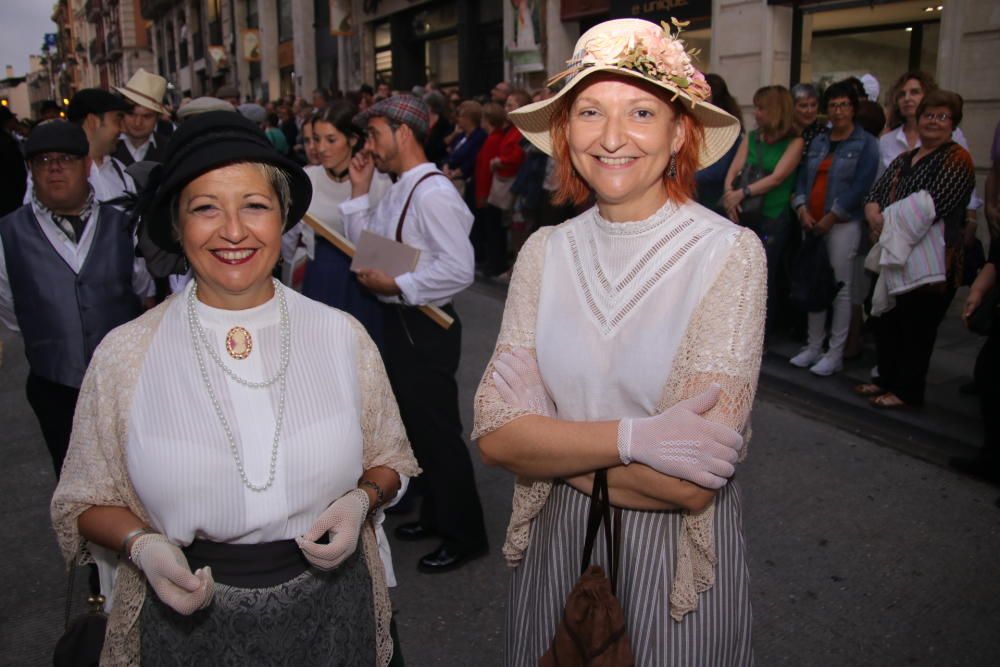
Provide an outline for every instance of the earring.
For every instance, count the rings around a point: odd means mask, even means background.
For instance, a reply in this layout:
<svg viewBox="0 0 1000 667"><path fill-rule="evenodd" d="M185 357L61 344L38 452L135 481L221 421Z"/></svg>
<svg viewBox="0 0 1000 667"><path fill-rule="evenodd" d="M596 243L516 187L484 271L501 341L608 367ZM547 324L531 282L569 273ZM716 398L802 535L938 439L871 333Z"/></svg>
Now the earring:
<svg viewBox="0 0 1000 667"><path fill-rule="evenodd" d="M666 172L666 176L672 179L677 177L676 152L672 152L671 155Z"/></svg>

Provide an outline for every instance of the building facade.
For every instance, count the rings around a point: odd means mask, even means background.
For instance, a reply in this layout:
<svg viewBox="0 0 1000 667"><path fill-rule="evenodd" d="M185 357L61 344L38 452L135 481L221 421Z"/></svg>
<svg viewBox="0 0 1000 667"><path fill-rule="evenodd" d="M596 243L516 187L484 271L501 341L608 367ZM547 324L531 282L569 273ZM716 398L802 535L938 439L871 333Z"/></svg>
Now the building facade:
<svg viewBox="0 0 1000 667"><path fill-rule="evenodd" d="M155 69L150 42L150 23L141 17L139 0L58 0L53 9L52 19L56 26L56 46L44 55L50 64L51 84L51 98L64 105L78 89L90 87L107 88L124 85L139 68Z"/></svg>
<svg viewBox="0 0 1000 667"><path fill-rule="evenodd" d="M673 16L690 22L683 38L700 52L700 68L723 75L751 121L751 96L759 86L810 81L822 84L845 76L872 73L881 83L883 97L900 72L920 68L935 74L940 84L963 95L966 103L964 130L981 173L987 168L990 139L1000 113L1000 71L992 65L1000 48L1000 15L993 0L233 0L58 0L52 16L59 26L58 52L48 64L56 99L79 87L121 85L140 65L166 76L179 97L212 94L223 84L237 85L243 99L270 99L288 95L310 98L314 89L349 90L383 81L399 91L429 82L458 86L464 96L484 95L501 79L529 89L541 88L549 77L563 70L579 34L602 20L631 16L660 20Z"/></svg>

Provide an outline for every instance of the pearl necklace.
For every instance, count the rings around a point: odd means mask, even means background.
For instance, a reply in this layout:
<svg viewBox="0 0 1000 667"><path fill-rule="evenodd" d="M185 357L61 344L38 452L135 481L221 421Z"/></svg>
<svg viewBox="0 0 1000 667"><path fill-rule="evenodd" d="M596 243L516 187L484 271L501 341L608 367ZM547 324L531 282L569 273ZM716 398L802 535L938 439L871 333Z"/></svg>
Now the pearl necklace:
<svg viewBox="0 0 1000 667"><path fill-rule="evenodd" d="M283 287L278 281L274 279L274 287L279 303L281 341L279 370L274 376L262 382L253 382L239 376L229 369L209 342L196 312L197 282L193 283L187 299L187 314L196 356L201 376L216 414L226 435L230 450L243 484L251 491L264 492L272 486L275 478L278 450L285 408L286 388L286 374L289 363L290 351L290 323ZM252 483L247 476L244 464L231 429L211 384L206 365L201 349L202 344L216 365L231 378L238 383L253 389L265 388L279 381L279 403L269 465L269 473L266 483L259 485Z"/></svg>

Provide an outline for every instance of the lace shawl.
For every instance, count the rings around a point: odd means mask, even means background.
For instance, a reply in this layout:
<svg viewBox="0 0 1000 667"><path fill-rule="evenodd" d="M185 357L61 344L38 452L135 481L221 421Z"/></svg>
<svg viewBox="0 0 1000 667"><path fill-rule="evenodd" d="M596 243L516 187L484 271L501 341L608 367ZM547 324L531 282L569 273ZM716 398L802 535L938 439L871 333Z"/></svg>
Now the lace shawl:
<svg viewBox="0 0 1000 667"><path fill-rule="evenodd" d="M146 523L150 521L127 474L125 448L131 403L144 359L166 309L173 303L170 299L143 316L110 332L98 347L82 383L74 420L74 427L62 474L51 504L51 514L59 545L68 566L89 561L84 541L78 532L77 518L92 506L125 506ZM358 337L358 374L362 399L363 467L387 466L406 476L417 476L420 470L410 448L379 352L360 324L350 319ZM139 569L123 561L118 564L114 598L101 659L101 665L130 666L141 664L138 619L147 587ZM362 550L372 580L376 637L377 666L385 667L392 657L392 642L389 632L391 606L373 530L362 530Z"/></svg>
<svg viewBox="0 0 1000 667"><path fill-rule="evenodd" d="M749 417L755 394L762 354L766 300L766 261L762 246L753 232L742 230L715 281L700 302L687 325L658 405L659 412L706 389L712 382L722 385L722 397L705 417L744 432L746 443L750 438ZM533 234L522 248L514 268L496 347L478 388L474 401L475 419L472 438L478 438L530 412L507 405L499 395L492 380L494 359L501 353L520 346L534 352L539 293L547 240L555 227L546 227ZM685 513L677 549L676 568L670 596L670 616L679 623L688 612L697 608L698 595L714 585L716 556L713 537L714 501L700 513ZM511 516L503 551L509 566L517 567L528 548L530 524L544 506L553 481L518 477L515 483ZM746 457L746 446L739 459Z"/></svg>

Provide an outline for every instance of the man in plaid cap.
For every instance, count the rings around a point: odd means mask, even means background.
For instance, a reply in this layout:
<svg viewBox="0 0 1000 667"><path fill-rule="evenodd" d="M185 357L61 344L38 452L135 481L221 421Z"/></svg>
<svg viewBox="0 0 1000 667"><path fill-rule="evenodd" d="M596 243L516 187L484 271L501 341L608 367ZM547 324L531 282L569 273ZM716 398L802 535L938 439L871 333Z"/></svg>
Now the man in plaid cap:
<svg viewBox="0 0 1000 667"><path fill-rule="evenodd" d="M474 217L448 178L427 160L423 147L429 125L429 110L421 99L403 94L383 100L355 118L356 124L367 129L367 143L350 164L351 198L340 205L347 236L356 244L363 230L403 242L421 251L415 270L393 277L374 269L359 271L358 280L382 301L384 316L384 361L411 444L423 470L424 496L418 521L397 527L396 537L412 541L435 537L441 539L440 547L420 559L417 568L428 573L448 571L486 553L487 541L482 510L459 415L456 373L460 360L461 324L451 299L474 281L474 257L469 235ZM377 205L371 207L368 194L375 168L399 178ZM454 324L446 330L419 311L417 306L437 305L454 318Z"/></svg>

